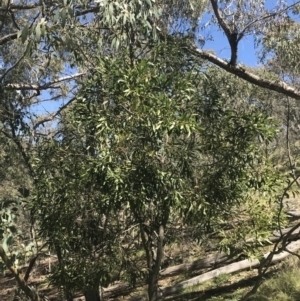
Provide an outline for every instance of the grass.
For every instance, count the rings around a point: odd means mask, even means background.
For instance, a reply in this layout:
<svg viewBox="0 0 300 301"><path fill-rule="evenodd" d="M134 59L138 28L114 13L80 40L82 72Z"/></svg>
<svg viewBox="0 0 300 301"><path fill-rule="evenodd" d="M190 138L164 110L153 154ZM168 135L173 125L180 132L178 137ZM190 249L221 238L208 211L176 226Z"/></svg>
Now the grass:
<svg viewBox="0 0 300 301"><path fill-rule="evenodd" d="M260 288L258 292L251 299L251 301L274 301L272 300L281 301L296 301L300 300L300 264L298 259L294 257L286 261L282 270L277 273L273 278L266 280Z"/></svg>
<svg viewBox="0 0 300 301"><path fill-rule="evenodd" d="M167 300L172 301L186 300L190 301L239 301L253 286L257 278L257 270L247 271L232 275L221 275L216 279L185 289L179 295L167 297ZM266 279L255 295L251 297L250 301L300 301L300 261L295 257L291 257L280 264L272 267L270 269L266 276Z"/></svg>

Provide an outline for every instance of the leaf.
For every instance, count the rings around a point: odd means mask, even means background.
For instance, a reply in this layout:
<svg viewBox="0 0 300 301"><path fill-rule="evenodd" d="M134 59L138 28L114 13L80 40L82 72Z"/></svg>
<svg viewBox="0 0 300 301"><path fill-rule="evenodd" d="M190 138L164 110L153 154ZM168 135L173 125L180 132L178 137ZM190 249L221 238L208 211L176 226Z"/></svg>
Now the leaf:
<svg viewBox="0 0 300 301"><path fill-rule="evenodd" d="M60 13L60 15L62 23L62 27L64 28L66 23L67 15L66 11L67 10L63 9L62 10Z"/></svg>
<svg viewBox="0 0 300 301"><path fill-rule="evenodd" d="M22 30L19 30L17 36L18 40L20 38L22 34Z"/></svg>
<svg viewBox="0 0 300 301"><path fill-rule="evenodd" d="M17 229L16 226L13 225L9 227L9 229L11 232L11 233L15 234L13 233L17 233Z"/></svg>
<svg viewBox="0 0 300 301"><path fill-rule="evenodd" d="M29 32L29 25L25 25L25 26L22 31L21 35L21 39L22 43L26 43L25 42L28 36Z"/></svg>
<svg viewBox="0 0 300 301"><path fill-rule="evenodd" d="M40 42L41 34L41 27L39 23L38 23L35 29L36 39L37 42Z"/></svg>
<svg viewBox="0 0 300 301"><path fill-rule="evenodd" d="M113 16L114 10L113 3L110 3L109 6L109 11L111 18Z"/></svg>
<svg viewBox="0 0 300 301"><path fill-rule="evenodd" d="M6 242L6 240L4 240L2 244L3 251L4 250L7 254L8 250L8 246Z"/></svg>
<svg viewBox="0 0 300 301"><path fill-rule="evenodd" d="M5 233L3 236L3 239L2 246L5 252L8 252L8 247L11 245L13 241L13 237L11 235L7 236Z"/></svg>
<svg viewBox="0 0 300 301"><path fill-rule="evenodd" d="M57 22L60 16L60 11L57 11L54 16L53 19L54 24L56 22Z"/></svg>
<svg viewBox="0 0 300 301"><path fill-rule="evenodd" d="M68 9L68 13L71 17L72 16L74 15L74 11L73 10L69 5L67 9Z"/></svg>
<svg viewBox="0 0 300 301"><path fill-rule="evenodd" d="M25 52L26 55L30 53L31 53L32 49L33 41L29 41L29 43L27 45Z"/></svg>
<svg viewBox="0 0 300 301"><path fill-rule="evenodd" d="M46 26L45 25L41 25L41 36L43 36L43 38L46 34Z"/></svg>

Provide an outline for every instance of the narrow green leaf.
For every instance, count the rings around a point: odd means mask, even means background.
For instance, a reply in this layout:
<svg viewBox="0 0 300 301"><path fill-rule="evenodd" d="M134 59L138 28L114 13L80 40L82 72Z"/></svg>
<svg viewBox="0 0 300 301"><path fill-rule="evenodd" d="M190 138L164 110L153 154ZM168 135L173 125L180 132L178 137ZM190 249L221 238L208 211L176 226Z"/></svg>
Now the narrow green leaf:
<svg viewBox="0 0 300 301"><path fill-rule="evenodd" d="M40 24L37 24L36 29L35 27L35 32L36 36L35 37L37 42L40 42L41 34L41 28Z"/></svg>
<svg viewBox="0 0 300 301"><path fill-rule="evenodd" d="M21 39L22 43L26 43L25 42L28 36L29 32L29 25L25 25L25 26L22 31L21 35Z"/></svg>
<svg viewBox="0 0 300 301"><path fill-rule="evenodd" d="M61 19L62 23L62 27L64 28L66 23L67 14L65 9L63 9L60 14Z"/></svg>

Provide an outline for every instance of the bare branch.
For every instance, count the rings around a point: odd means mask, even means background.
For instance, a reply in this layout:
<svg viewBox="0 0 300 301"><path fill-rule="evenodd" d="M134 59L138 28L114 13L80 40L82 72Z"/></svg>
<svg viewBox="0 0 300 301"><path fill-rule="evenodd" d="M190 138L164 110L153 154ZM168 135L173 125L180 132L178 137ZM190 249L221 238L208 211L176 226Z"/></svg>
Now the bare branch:
<svg viewBox="0 0 300 301"><path fill-rule="evenodd" d="M98 7L92 7L84 10L78 11L74 14L77 16L82 16L89 13L95 13L99 12L100 8L101 7L96 6Z"/></svg>
<svg viewBox="0 0 300 301"><path fill-rule="evenodd" d="M36 8L41 6L41 4L39 3L34 3L30 4L25 4L27 5L19 4L10 4L9 9L12 10L27 10ZM4 6L0 7L0 11L5 11L6 9L6 7L2 7Z"/></svg>
<svg viewBox="0 0 300 301"><path fill-rule="evenodd" d="M6 7L2 7L4 8L4 14L0 17L2 17L2 20L0 28L0 31L1 33L5 23L4 21L7 17L9 11L9 7L11 2L10 0L6 2L8 3L7 4Z"/></svg>
<svg viewBox="0 0 300 301"><path fill-rule="evenodd" d="M230 28L227 23L226 23L218 6L218 0L211 0L211 2L214 12L219 24L223 30L227 38L231 48L231 59L229 64L235 66L237 62L238 50L238 44L239 40L237 28Z"/></svg>
<svg viewBox="0 0 300 301"><path fill-rule="evenodd" d="M18 30L20 30L20 28L16 21L15 16L13 11L10 11L11 16L13 23Z"/></svg>
<svg viewBox="0 0 300 301"><path fill-rule="evenodd" d="M45 243L41 246L37 252L37 255L33 257L30 261L29 265L26 270L25 276L24 277L24 281L27 282L29 278L31 272L34 266L37 259L40 255L41 250L47 245L47 242Z"/></svg>
<svg viewBox="0 0 300 301"><path fill-rule="evenodd" d="M198 58L205 59L216 65L230 73L235 75L257 86L281 93L294 99L300 100L300 91L294 87L291 86L280 80L273 81L262 78L259 76L248 71L241 67L228 64L227 62L214 55L214 54L203 51L195 46L191 45L190 47L186 47L187 51Z"/></svg>
<svg viewBox="0 0 300 301"><path fill-rule="evenodd" d="M298 1L281 10L274 13L267 14L261 17L256 19L245 25L245 26L241 31L239 35L238 41L239 40L241 40L244 35L249 27L250 27L254 24L263 20L265 20L279 15L287 11L293 7L299 4L300 2L300 1Z"/></svg>
<svg viewBox="0 0 300 301"><path fill-rule="evenodd" d="M36 123L33 128L35 130L42 124L46 122L52 121L56 116L57 116L66 108L77 98L75 97L71 99L66 103L66 104L62 106L55 112L51 114L46 118Z"/></svg>
<svg viewBox="0 0 300 301"><path fill-rule="evenodd" d="M13 129L12 128L12 133L10 134L3 130L0 130L6 137L10 139L15 143L19 150L28 169L31 177L35 180L35 173L33 168L30 162L30 158L27 154L21 142L17 136L16 135Z"/></svg>
<svg viewBox="0 0 300 301"><path fill-rule="evenodd" d="M5 36L1 38L0 39L0 46L8 42L9 41L17 39L17 32L13 33L12 33Z"/></svg>
<svg viewBox="0 0 300 301"><path fill-rule="evenodd" d="M4 79L7 74L16 67L17 67L17 66L25 56L25 52L16 62L16 63L6 70L0 78L0 82Z"/></svg>
<svg viewBox="0 0 300 301"><path fill-rule="evenodd" d="M219 9L218 5L217 0L212 0L209 2L211 2L213 10L219 24L223 30L227 37L229 39L232 33L232 31L226 23L222 15L222 13Z"/></svg>
<svg viewBox="0 0 300 301"><path fill-rule="evenodd" d="M82 73L78 73L60 78L56 80L43 84L18 84L14 83L5 85L4 88L8 90L37 90L35 91L45 90L51 88L58 88L60 87L56 85L59 83L77 78L82 76L86 74L86 72L80 72Z"/></svg>

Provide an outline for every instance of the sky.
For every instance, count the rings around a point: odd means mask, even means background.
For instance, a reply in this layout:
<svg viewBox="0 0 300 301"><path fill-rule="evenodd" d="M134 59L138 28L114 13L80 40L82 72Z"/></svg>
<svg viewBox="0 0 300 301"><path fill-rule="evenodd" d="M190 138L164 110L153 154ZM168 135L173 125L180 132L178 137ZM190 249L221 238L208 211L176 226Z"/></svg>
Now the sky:
<svg viewBox="0 0 300 301"><path fill-rule="evenodd" d="M207 40L205 43L203 50L213 49L218 57L229 60L231 55L230 48L228 41L224 33L215 28L217 26L212 25L212 29L210 26L210 30L213 34L214 39L213 41ZM252 36L246 36L239 42L238 55L238 62L253 67L258 66L256 54L256 50L257 51L254 47L254 40Z"/></svg>

